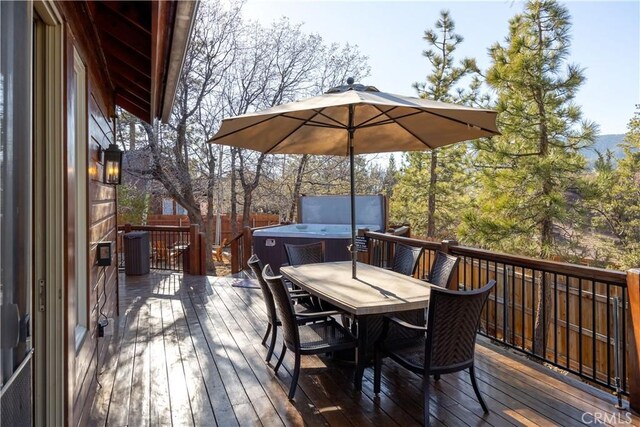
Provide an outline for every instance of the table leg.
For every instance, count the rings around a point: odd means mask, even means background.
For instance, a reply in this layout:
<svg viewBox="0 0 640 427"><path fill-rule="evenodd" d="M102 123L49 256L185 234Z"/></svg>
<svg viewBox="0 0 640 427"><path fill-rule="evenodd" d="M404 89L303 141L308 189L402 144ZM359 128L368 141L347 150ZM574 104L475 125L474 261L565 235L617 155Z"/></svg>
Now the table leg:
<svg viewBox="0 0 640 427"><path fill-rule="evenodd" d="M356 366L354 380L354 386L356 391L361 391L362 385L362 380L365 368L368 362L367 354L368 336L368 331L367 316L358 317L357 324L357 329L358 345L356 351Z"/></svg>

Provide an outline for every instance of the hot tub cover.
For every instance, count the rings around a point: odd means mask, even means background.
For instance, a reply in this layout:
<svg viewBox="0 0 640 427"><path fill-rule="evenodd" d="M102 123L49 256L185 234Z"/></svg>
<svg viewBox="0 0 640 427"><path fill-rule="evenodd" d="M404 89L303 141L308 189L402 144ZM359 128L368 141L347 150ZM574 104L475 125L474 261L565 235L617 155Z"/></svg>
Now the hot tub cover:
<svg viewBox="0 0 640 427"><path fill-rule="evenodd" d="M351 226L348 224L291 224L280 226L261 229L254 231L253 235L260 237L298 237L321 238L350 238L351 234ZM369 225L358 225L356 229L368 229L371 231L380 231L379 225L367 224Z"/></svg>

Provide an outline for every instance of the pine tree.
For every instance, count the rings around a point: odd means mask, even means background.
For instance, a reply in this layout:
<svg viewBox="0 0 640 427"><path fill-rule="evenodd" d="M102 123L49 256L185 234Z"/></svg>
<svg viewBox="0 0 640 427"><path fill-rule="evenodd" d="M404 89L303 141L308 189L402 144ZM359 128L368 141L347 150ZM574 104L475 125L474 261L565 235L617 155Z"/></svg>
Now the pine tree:
<svg viewBox="0 0 640 427"><path fill-rule="evenodd" d="M486 142L480 143L477 164L481 171L477 206L467 212L462 230L463 238L468 242L482 245L488 248L547 258L558 252L558 225L571 223L571 213L567 201L567 192L577 185L579 174L585 169L585 160L578 150L592 144L597 129L594 124L582 120L581 110L573 101L577 91L584 81L584 73L578 66L568 63L571 23L567 9L552 0L528 1L524 11L510 20L509 34L503 44L497 43L490 48L490 55L493 63L487 74L487 82L497 93L498 126L503 135ZM539 294L537 300L534 351L542 352L544 319L548 322L551 317L550 286L546 295ZM547 307L546 313L542 313L541 306Z"/></svg>
<svg viewBox="0 0 640 427"><path fill-rule="evenodd" d="M392 217L398 222L410 222L415 233L424 234L429 238L450 236L453 229L451 225L456 223L454 212L459 210L459 206L462 182L455 179L464 177L463 165L467 147L463 143L453 146L436 149L429 152L416 152L405 155L407 166L399 178L398 197L392 197L391 210ZM432 67L425 83L415 83L414 87L422 97L445 102L459 102L466 94L462 91L453 91L462 79L478 70L474 59L465 58L456 65L453 55L458 45L463 42L463 37L455 32L455 24L447 10L440 12L440 17L435 24L435 29L426 30L423 37L429 47L423 53Z"/></svg>
<svg viewBox="0 0 640 427"><path fill-rule="evenodd" d="M396 165L395 158L392 153L389 157L389 161L386 169L382 185L383 185L383 193L389 200L393 194L393 190L397 182L397 178L398 172Z"/></svg>
<svg viewBox="0 0 640 427"><path fill-rule="evenodd" d="M618 161L617 167L612 167L611 163L603 162L596 169L596 177L591 183L591 188L595 190L592 198L596 215L596 224L614 236L617 242L613 256L616 268L631 268L640 266L640 105L628 125L628 130L624 140L620 145L623 149L624 157Z"/></svg>

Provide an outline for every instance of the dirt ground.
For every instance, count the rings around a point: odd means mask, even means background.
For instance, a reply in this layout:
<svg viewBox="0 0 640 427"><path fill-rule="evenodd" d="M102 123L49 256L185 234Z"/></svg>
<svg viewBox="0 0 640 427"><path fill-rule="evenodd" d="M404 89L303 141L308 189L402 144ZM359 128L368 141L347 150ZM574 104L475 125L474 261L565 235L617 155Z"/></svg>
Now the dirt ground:
<svg viewBox="0 0 640 427"><path fill-rule="evenodd" d="M227 276L231 274L231 266L229 262L225 263L215 262L216 272L216 276L220 277Z"/></svg>

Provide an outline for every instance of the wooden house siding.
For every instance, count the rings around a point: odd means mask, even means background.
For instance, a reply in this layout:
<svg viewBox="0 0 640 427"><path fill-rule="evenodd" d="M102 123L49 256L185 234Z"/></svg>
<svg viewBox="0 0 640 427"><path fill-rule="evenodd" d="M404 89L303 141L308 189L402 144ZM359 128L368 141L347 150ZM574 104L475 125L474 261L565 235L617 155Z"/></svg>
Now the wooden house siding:
<svg viewBox="0 0 640 427"><path fill-rule="evenodd" d="M88 187L89 191L88 201L89 209L88 221L89 261L89 299L88 306L90 330L90 352L83 355L83 360L78 361L81 366L96 365L96 342L99 346L98 356L102 358L106 349L102 345L102 340L97 338L96 327L101 311L107 318L115 319L117 315L118 288L117 277L117 260L114 244L112 254L112 265L103 269L95 264L97 243L107 241L116 242L116 191L114 186L102 184L102 165L98 155L98 147L107 148L108 144L114 142L113 122L106 115L106 106L101 106L95 93L96 88L90 77L88 95L89 147L88 170L90 171ZM88 417L95 390L95 369L80 369L84 376L74 406L74 425L77 419L82 426Z"/></svg>
<svg viewBox="0 0 640 427"><path fill-rule="evenodd" d="M87 298L88 332L80 347L76 350L73 331L75 327L75 299L74 285L81 286L85 283L72 277L75 260L69 255L67 265L67 343L67 421L73 425L83 425L87 419L96 388L96 366L100 366L97 358L103 356L105 349L97 335L97 323L100 312L112 319L117 317L117 264L114 244L112 265L103 269L95 264L97 242L116 241L116 187L102 183L102 166L98 148L106 149L108 145L115 142L113 121L109 116L115 106L106 102L110 97L107 85L102 79L101 71L95 69L100 62L95 58L96 50L91 48L84 22L77 21L73 5L61 6L68 20L66 65L67 71L67 98L71 96L73 64L73 49L75 48L86 67L86 125L87 133L86 138L81 138L87 145L86 157L87 183L86 207L78 206L79 209L87 209L87 239L88 243ZM67 198L67 241L70 245L73 234L73 207L76 197ZM67 197L75 189L73 180L67 179ZM74 125L74 118L67 114L67 130ZM68 137L67 150L73 150L73 141Z"/></svg>

